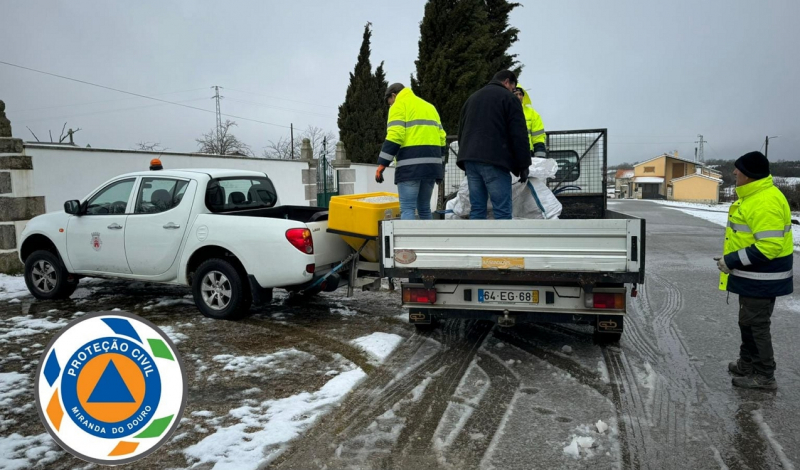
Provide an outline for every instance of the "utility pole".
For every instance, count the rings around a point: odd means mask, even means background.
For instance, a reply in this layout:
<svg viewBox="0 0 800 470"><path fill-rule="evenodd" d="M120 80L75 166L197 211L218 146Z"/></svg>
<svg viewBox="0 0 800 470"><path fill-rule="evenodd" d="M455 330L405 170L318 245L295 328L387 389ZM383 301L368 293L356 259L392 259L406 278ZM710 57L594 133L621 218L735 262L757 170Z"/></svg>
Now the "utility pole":
<svg viewBox="0 0 800 470"><path fill-rule="evenodd" d="M294 160L294 146L293 127L293 123L290 123L290 135L291 155L291 159Z"/></svg>
<svg viewBox="0 0 800 470"><path fill-rule="evenodd" d="M216 124L217 146L218 146L217 151L222 154L221 128L222 128L221 112L220 101L223 97L219 95L219 90L223 87L217 86L212 87L215 91L215 96L211 98L216 100Z"/></svg>
<svg viewBox="0 0 800 470"><path fill-rule="evenodd" d="M768 149L769 141L770 139L774 139L779 137L781 136L766 136L765 141L765 157L768 157Z"/></svg>
<svg viewBox="0 0 800 470"><path fill-rule="evenodd" d="M694 142L699 144L699 149L698 156L699 160L697 160L701 163L704 163L704 150L703 145L708 142L704 140L703 135L699 134L697 135L699 139L699 140Z"/></svg>

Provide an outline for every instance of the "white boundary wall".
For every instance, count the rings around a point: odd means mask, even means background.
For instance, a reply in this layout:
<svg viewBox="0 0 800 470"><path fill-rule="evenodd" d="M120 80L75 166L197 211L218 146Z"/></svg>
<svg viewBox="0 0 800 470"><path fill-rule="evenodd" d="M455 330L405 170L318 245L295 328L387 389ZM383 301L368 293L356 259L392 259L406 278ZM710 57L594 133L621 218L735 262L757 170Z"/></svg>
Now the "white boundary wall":
<svg viewBox="0 0 800 470"><path fill-rule="evenodd" d="M147 170L151 159L160 158L165 168L172 169L207 168L224 168L259 171L267 173L276 187L282 204L293 205L306 205L304 186L302 182L302 170L308 169L308 163L295 160L282 160L191 154L86 148L67 146L40 145L25 143L25 154L33 159L33 187L28 191L33 195L45 197L45 208L47 212L63 210L64 202L71 199L81 199L104 182L120 174Z"/></svg>

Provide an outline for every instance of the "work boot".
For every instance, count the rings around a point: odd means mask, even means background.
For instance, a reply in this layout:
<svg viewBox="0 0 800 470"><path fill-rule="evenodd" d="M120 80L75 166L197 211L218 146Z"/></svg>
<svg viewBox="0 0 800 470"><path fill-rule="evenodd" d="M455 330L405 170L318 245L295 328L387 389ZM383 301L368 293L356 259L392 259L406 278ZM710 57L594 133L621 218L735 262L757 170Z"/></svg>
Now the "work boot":
<svg viewBox="0 0 800 470"><path fill-rule="evenodd" d="M753 369L752 364L744 362L740 359L736 361L730 362L728 368L729 372L735 375L740 376L746 376L752 373Z"/></svg>
<svg viewBox="0 0 800 470"><path fill-rule="evenodd" d="M777 384L774 377L770 378L762 375L755 374L751 374L744 377L734 377L732 380L732 386L751 389L756 389L773 390L777 389Z"/></svg>

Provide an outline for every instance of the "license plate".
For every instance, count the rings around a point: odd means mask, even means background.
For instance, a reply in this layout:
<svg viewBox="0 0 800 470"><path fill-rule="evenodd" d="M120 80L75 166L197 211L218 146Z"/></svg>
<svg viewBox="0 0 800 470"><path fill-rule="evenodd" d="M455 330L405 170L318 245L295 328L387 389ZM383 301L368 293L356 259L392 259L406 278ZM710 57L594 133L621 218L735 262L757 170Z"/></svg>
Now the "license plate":
<svg viewBox="0 0 800 470"><path fill-rule="evenodd" d="M478 299L479 303L510 303L533 304L539 304L539 290L500 290L478 289Z"/></svg>

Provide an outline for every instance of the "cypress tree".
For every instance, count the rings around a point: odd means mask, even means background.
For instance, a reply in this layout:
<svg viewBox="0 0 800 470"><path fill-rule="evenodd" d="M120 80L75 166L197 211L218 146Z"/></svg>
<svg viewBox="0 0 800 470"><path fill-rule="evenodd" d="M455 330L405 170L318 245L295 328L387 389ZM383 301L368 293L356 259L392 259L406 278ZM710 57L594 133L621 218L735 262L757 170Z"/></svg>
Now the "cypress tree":
<svg viewBox="0 0 800 470"><path fill-rule="evenodd" d="M383 68L383 61L378 67L373 75L370 58L371 23L366 23L363 38L354 71L350 75L350 82L347 89L344 103L339 108L338 123L340 140L344 142L348 160L359 163L375 163L386 134L386 120L387 106L383 99L383 95L388 85Z"/></svg>
<svg viewBox="0 0 800 470"><path fill-rule="evenodd" d="M512 3L507 0L486 0L487 15L490 29L490 34L495 38L495 43L489 55L490 63L490 68L492 75L498 71L506 69L513 70L518 77L523 66L516 59L518 54L509 54L508 51L513 44L518 41L519 29L509 25L509 15L513 9L522 6L518 3ZM492 78L487 76L487 80Z"/></svg>
<svg viewBox="0 0 800 470"><path fill-rule="evenodd" d="M464 103L471 94L485 85L496 72L516 64L515 55L508 55L507 50L517 39L518 29L508 27L508 14L519 4L509 3L505 0L428 0L420 27L419 53L416 62L416 76L411 77L411 85L416 94L434 105L439 112L443 126L448 135L456 135L460 111Z"/></svg>

